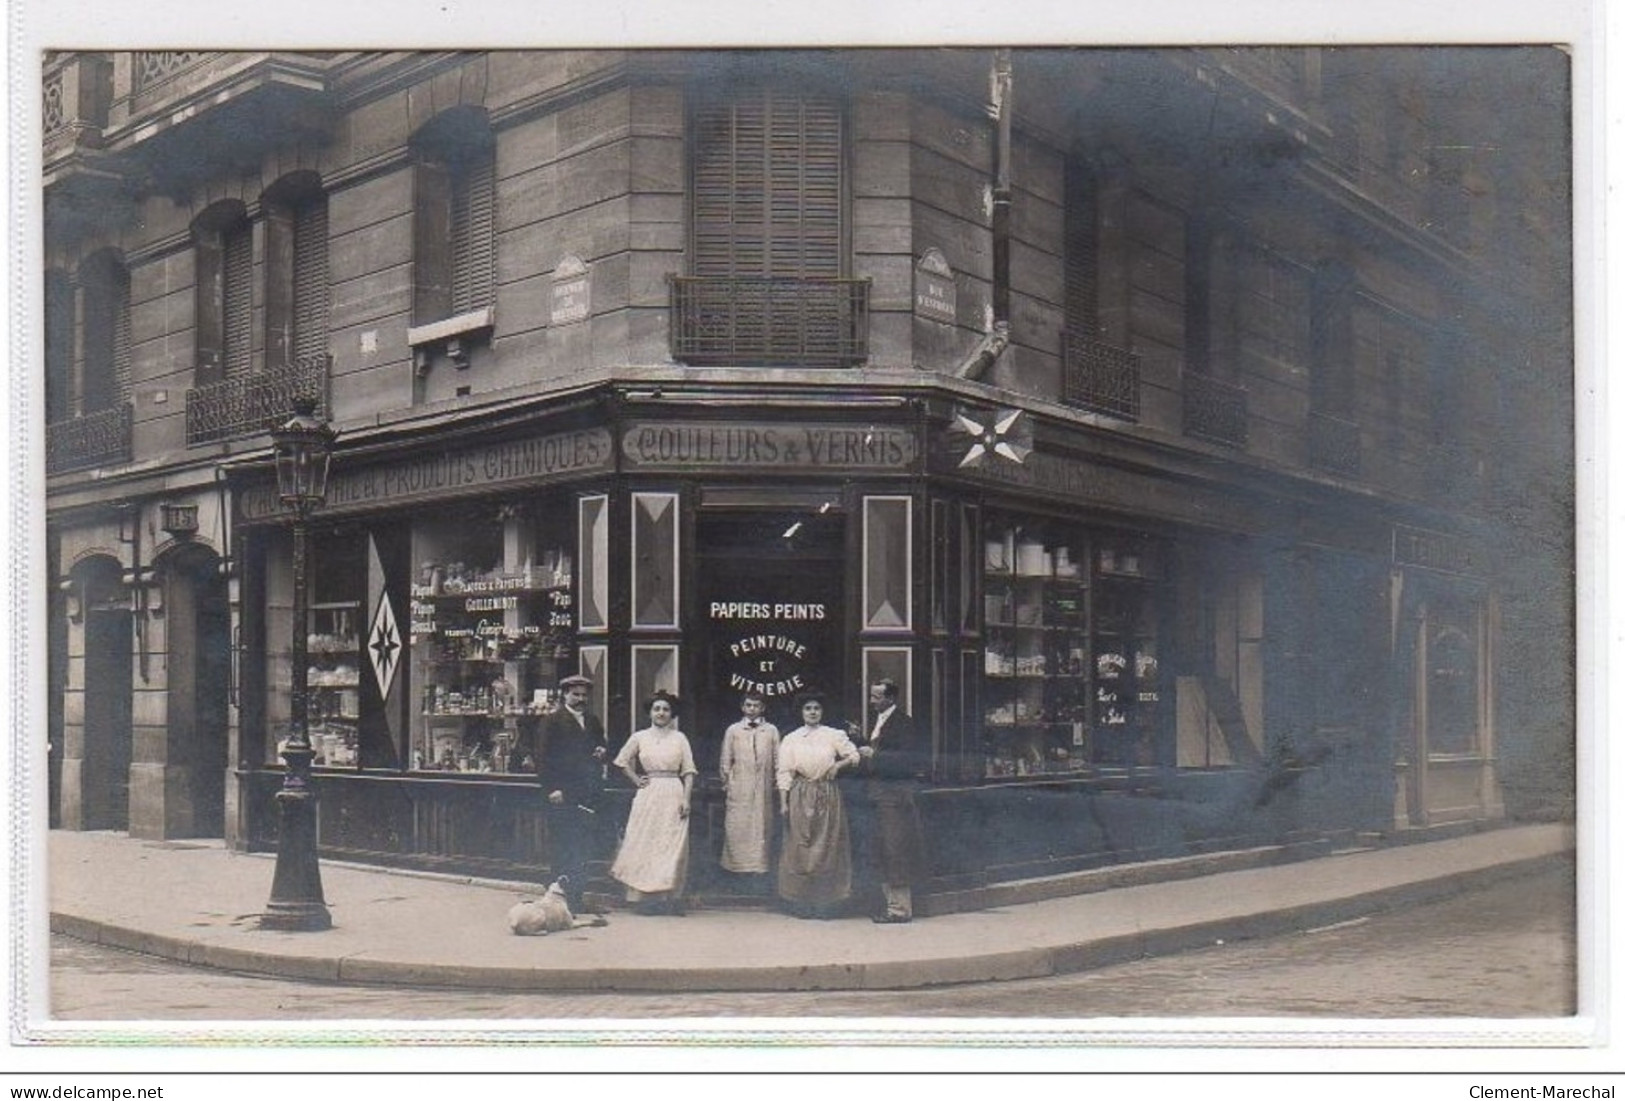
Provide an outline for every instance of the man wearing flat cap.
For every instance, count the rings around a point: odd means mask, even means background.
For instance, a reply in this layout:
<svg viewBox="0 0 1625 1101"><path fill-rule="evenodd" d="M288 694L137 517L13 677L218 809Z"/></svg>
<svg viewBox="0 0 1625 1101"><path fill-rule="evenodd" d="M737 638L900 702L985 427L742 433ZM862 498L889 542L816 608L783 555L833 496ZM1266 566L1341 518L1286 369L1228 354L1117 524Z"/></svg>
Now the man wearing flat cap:
<svg viewBox="0 0 1625 1101"><path fill-rule="evenodd" d="M589 863L604 858L608 808L601 805L611 751L602 722L586 709L592 682L587 676L571 675L559 681L563 704L557 711L544 717L539 730L538 782L544 796L552 876L566 875L565 892L572 911L582 912L582 893L587 881Z"/></svg>

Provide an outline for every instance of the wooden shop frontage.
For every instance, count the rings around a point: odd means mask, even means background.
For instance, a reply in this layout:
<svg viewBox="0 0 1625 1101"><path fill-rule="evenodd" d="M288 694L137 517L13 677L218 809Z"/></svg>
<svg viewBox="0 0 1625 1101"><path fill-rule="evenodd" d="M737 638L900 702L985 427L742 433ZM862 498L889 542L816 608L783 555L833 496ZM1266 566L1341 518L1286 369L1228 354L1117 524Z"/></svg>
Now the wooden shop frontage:
<svg viewBox="0 0 1625 1101"><path fill-rule="evenodd" d="M834 724L861 720L869 684L888 677L932 744L932 771L920 800L931 842L932 892L1099 865L1393 829L1428 777L1454 784L1489 758L1488 596L1460 557L1406 585L1418 565L1395 556L1397 518L1375 503L1106 432L1055 406L992 407L935 378L931 384L852 390L605 384L562 401L534 399L447 424L407 420L345 435L336 452L326 505L313 516L308 669L321 853L336 857L535 880L547 875L548 844L534 772L538 729L565 674L585 672L613 742L648 724L640 703L658 688L676 692L700 771L690 883L694 894L725 897L717 752L744 690L761 692L781 732L797 726L792 701L806 687L830 692ZM268 470L246 465L231 474L243 568L238 674L242 703L236 835L251 848L275 847L278 740L287 734L292 606L289 525ZM1407 631L1425 591L1462 621L1450 636L1457 673L1428 696L1428 668ZM1446 762L1415 741L1416 715L1432 705L1462 751ZM1435 534L1441 546L1471 546L1469 535Z"/></svg>

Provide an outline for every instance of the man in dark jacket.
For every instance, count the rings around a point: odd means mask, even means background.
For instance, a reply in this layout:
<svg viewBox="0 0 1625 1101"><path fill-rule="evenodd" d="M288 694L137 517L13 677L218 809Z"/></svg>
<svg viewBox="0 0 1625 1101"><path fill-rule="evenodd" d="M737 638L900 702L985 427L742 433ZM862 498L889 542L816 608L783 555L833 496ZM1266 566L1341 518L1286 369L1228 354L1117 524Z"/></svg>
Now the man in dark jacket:
<svg viewBox="0 0 1625 1101"><path fill-rule="evenodd" d="M912 920L912 884L924 875L924 841L914 794L929 768L929 748L921 743L921 736L910 716L898 708L896 683L883 679L871 685L869 703L872 717L859 745L860 775L866 778L868 801L872 811L868 826L874 831L868 849L884 898L884 909L872 915L876 923L905 923Z"/></svg>
<svg viewBox="0 0 1625 1101"><path fill-rule="evenodd" d="M583 675L572 675L560 681L564 705L541 720L539 734L538 780L544 796L552 874L568 876L564 889L572 911L582 912L582 893L586 885L589 862L604 859L607 809L601 805L611 750L601 721L586 709L592 681Z"/></svg>

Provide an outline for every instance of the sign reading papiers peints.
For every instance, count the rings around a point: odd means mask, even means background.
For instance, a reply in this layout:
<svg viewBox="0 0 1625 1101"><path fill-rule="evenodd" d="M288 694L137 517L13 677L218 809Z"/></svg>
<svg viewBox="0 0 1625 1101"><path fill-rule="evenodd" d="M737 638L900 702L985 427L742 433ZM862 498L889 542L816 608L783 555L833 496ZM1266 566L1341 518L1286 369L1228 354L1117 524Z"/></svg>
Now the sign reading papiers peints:
<svg viewBox="0 0 1625 1101"><path fill-rule="evenodd" d="M816 635L805 630L809 625L822 626L830 614L824 603L714 601L709 604L709 619L720 627L718 656L726 673L728 690L736 693L755 692L769 698L792 696L809 688L808 678L816 646Z"/></svg>
<svg viewBox="0 0 1625 1101"><path fill-rule="evenodd" d="M957 304L956 285L953 271L942 252L934 247L927 249L916 264L915 271L914 302L916 315L930 320L950 324L955 323L957 316Z"/></svg>
<svg viewBox="0 0 1625 1101"><path fill-rule="evenodd" d="M566 255L559 263L553 273L550 295L550 315L552 324L557 326L587 320L591 313L591 289L589 268L581 259L573 255Z"/></svg>

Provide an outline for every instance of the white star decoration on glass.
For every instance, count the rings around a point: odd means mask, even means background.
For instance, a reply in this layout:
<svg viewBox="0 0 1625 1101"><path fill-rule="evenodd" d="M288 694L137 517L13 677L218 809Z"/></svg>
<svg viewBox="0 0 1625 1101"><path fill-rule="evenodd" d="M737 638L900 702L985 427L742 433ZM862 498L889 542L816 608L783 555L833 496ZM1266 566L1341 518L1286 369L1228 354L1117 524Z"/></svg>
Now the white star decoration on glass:
<svg viewBox="0 0 1625 1101"><path fill-rule="evenodd" d="M1033 449L1031 425L1022 410L999 410L984 416L973 416L962 411L957 413L951 430L971 436L972 443L958 465L962 467L979 467L992 455L1021 465Z"/></svg>
<svg viewBox="0 0 1625 1101"><path fill-rule="evenodd" d="M387 592L381 593L368 638L368 653L381 697L387 698L399 664L398 660L402 643Z"/></svg>

